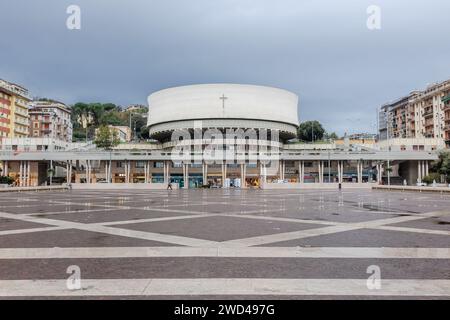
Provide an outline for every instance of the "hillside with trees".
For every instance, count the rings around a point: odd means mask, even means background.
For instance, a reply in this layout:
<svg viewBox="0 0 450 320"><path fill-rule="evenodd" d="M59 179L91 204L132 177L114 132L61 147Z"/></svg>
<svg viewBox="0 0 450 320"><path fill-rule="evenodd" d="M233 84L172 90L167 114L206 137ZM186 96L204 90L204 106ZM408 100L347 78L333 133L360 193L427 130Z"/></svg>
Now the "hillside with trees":
<svg viewBox="0 0 450 320"><path fill-rule="evenodd" d="M131 111L125 111L118 105L111 103L91 103L77 102L72 107L73 141L93 140L95 136L95 130L103 126L113 125L114 126L131 126L133 137L137 140L143 140L148 139L148 129L146 125L147 121L146 117L148 110L147 108Z"/></svg>

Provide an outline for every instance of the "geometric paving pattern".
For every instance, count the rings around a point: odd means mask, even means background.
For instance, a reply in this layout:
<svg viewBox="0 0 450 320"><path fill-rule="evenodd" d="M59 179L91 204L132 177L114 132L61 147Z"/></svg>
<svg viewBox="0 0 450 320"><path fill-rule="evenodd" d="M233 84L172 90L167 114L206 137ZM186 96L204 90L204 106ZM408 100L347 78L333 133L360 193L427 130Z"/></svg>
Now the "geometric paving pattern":
<svg viewBox="0 0 450 320"><path fill-rule="evenodd" d="M389 192L362 189L346 190L218 190L120 190L84 190L8 193L0 193L0 298L32 297L147 298L169 299L174 298L289 298L293 299L361 297L366 298L450 298L450 195L429 193ZM67 266L77 265L81 271L82 290L70 290L66 288ZM375 290L367 288L368 266L378 266L381 272L381 288Z"/></svg>

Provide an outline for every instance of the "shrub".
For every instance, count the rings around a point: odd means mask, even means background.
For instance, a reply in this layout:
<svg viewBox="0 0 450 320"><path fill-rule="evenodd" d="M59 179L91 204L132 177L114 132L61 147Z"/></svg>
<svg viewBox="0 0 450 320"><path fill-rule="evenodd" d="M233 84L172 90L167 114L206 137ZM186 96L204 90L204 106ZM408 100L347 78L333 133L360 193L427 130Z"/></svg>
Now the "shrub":
<svg viewBox="0 0 450 320"><path fill-rule="evenodd" d="M441 179L441 175L438 173L430 173L430 174L422 178L422 181L428 184L432 184L434 180L436 183L440 183Z"/></svg>
<svg viewBox="0 0 450 320"><path fill-rule="evenodd" d="M8 176L0 176L0 184L12 184L14 181L14 179Z"/></svg>

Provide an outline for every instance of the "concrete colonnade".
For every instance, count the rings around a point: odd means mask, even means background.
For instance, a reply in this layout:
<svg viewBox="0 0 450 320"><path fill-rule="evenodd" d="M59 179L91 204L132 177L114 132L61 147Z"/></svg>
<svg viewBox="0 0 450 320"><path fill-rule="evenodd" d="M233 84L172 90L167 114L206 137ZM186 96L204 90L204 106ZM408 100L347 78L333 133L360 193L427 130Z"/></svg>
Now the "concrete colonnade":
<svg viewBox="0 0 450 320"><path fill-rule="evenodd" d="M30 161L20 161L19 166L19 186L24 187L31 186L31 176Z"/></svg>
<svg viewBox="0 0 450 320"><path fill-rule="evenodd" d="M418 182L421 183L424 177L429 175L429 165L428 161L418 161Z"/></svg>

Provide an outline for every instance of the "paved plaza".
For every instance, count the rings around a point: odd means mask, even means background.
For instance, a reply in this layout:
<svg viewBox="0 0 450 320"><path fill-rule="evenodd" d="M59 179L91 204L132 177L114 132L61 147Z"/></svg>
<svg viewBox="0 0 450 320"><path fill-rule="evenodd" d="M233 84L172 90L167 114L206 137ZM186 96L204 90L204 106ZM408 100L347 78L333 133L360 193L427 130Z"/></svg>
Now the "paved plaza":
<svg viewBox="0 0 450 320"><path fill-rule="evenodd" d="M450 299L450 198L449 194L379 191L366 189L334 190L242 190L237 189L152 191L126 190L79 190L9 193L0 193L0 299L31 297L93 298L198 299L208 298L297 299L312 299L433 298ZM67 287L70 265L80 269L81 289ZM381 288L368 286L373 268L380 270Z"/></svg>

